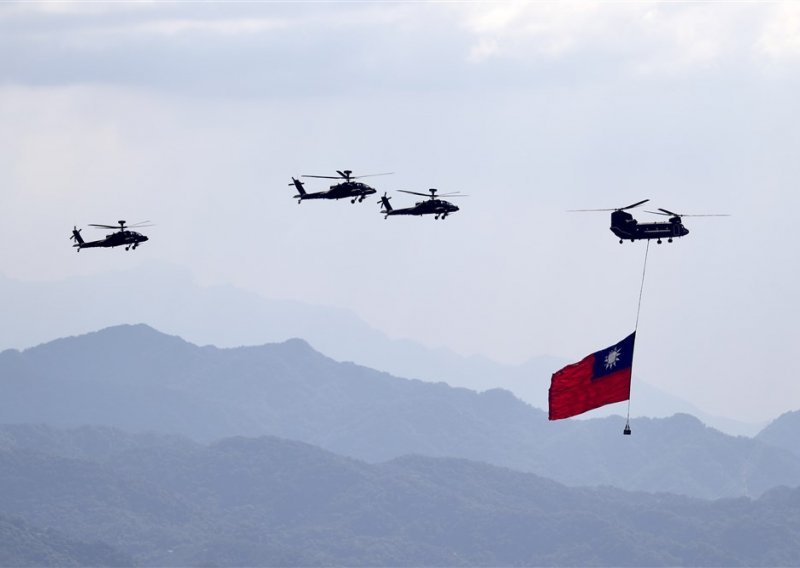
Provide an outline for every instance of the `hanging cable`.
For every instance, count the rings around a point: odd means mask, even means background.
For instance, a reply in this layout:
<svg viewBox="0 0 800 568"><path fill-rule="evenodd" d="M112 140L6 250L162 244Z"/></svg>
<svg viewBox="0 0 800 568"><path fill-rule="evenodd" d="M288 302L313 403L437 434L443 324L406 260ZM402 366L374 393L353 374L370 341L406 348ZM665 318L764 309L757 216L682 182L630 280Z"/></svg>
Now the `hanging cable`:
<svg viewBox="0 0 800 568"><path fill-rule="evenodd" d="M637 307L636 320L634 332L638 332L638 327L645 279L646 273L647 262L649 251L650 240L648 238L647 242L643 266L641 282ZM623 433L625 435L631 435L630 422L630 397L629 395L627 409L626 424ZM632 375L633 360L631 363L631 379Z"/></svg>
<svg viewBox="0 0 800 568"><path fill-rule="evenodd" d="M638 301L636 318L635 329L634 331L638 331L638 326L641 307L642 298L646 272L647 261L649 250L650 241L648 238L647 242L645 255L643 267L641 283L639 296Z"/></svg>

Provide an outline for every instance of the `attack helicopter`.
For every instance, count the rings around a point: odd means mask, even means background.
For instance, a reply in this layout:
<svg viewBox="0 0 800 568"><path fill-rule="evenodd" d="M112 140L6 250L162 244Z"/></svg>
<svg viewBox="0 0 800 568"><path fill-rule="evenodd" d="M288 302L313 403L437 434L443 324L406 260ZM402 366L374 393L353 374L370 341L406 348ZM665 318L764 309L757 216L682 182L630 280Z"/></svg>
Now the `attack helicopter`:
<svg viewBox="0 0 800 568"><path fill-rule="evenodd" d="M388 201L392 198L385 193L380 199L381 211L386 217L396 215L413 215L417 216L428 215L434 215L435 219L444 219L450 214L459 210L459 207L439 197L464 197L464 194L453 193L437 195L438 190L434 188L429 188L430 195L423 193L404 190L397 190L401 192L419 196L428 197L429 199L417 202L413 207L394 209Z"/></svg>
<svg viewBox="0 0 800 568"><path fill-rule="evenodd" d="M110 247L125 246L125 250L136 249L140 243L148 241L148 237L137 232L129 230L131 228L139 228L153 226L149 224L149 220L131 225L126 225L126 221L119 220L118 225L90 224L88 225L96 228L117 229L117 231L108 235L103 240L90 241L86 243L79 233L83 230L74 226L70 239L77 242L72 246L77 248L77 252L84 248L97 248L101 247L106 248Z"/></svg>
<svg viewBox="0 0 800 568"><path fill-rule="evenodd" d="M650 200L646 199L624 207L613 209L594 209L570 210L574 212L586 212L611 211L611 224L610 229L619 239L621 245L625 239L631 241L656 239L658 244L662 244L662 239L666 238L670 244L674 239L687 235L690 231L682 224L682 217L689 217L729 216L725 214L703 214L699 215L679 214L660 208L656 211L646 211L649 213L671 217L667 222L638 222L627 210L637 207Z"/></svg>
<svg viewBox="0 0 800 568"><path fill-rule="evenodd" d="M364 183L355 181L354 180L366 177L371 177L385 175L389 175L393 172L375 174L371 174L359 176L352 176L352 170L336 170L338 176L303 175L300 177L310 178L344 180L337 184L331 185L328 191L309 193L305 191L303 182L293 177L290 186L294 186L299 193L293 197L298 199L298 204L307 199L332 199L336 200L344 198L351 198L351 203L362 202L368 195L376 193L375 189Z"/></svg>

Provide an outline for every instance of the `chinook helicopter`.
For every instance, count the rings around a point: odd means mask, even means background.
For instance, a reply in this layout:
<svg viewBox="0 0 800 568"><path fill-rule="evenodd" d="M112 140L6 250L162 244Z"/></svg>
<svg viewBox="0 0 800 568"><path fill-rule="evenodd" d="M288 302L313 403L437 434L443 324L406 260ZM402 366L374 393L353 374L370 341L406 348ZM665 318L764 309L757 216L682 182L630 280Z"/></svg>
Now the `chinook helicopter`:
<svg viewBox="0 0 800 568"><path fill-rule="evenodd" d="M305 191L303 182L293 177L290 186L294 186L299 193L293 197L298 199L298 204L307 199L332 199L336 200L344 198L351 198L351 203L362 202L367 195L376 193L376 190L365 183L353 181L361 178L385 175L389 175L393 172L375 174L371 174L359 176L352 176L352 170L337 170L338 176L329 176L303 175L300 177L310 178L344 180L337 184L331 185L328 191L309 193Z"/></svg>
<svg viewBox="0 0 800 568"><path fill-rule="evenodd" d="M101 247L106 248L110 247L125 246L125 250L136 249L140 243L150 240L148 237L134 231L128 230L130 228L139 228L153 226L147 221L142 222L129 226L126 225L126 221L120 220L117 225L89 224L89 226L98 228L115 229L119 229L115 232L107 235L105 239L87 242L81 237L80 233L83 229L78 229L74 226L70 239L77 242L72 246L77 248L77 252L84 248L97 248Z"/></svg>
<svg viewBox="0 0 800 568"><path fill-rule="evenodd" d="M649 213L671 217L667 222L638 222L627 210L637 207L649 201L649 198L624 207L614 209L597 209L569 210L573 212L586 212L611 211L611 224L610 229L619 239L620 245L625 240L632 241L657 239L657 244L662 244L662 239L666 238L670 244L675 239L686 235L690 232L682 223L682 217L695 217L728 216L727 214L703 214L699 215L679 214L660 208L656 211L646 211Z"/></svg>
<svg viewBox="0 0 800 568"><path fill-rule="evenodd" d="M459 207L437 196L437 189L431 187L429 190L430 195L424 193L402 190L398 190L404 193L426 197L430 199L418 202L412 207L398 209L394 209L389 202L391 198L384 193L379 202L382 205L381 210L385 217L397 215L413 215L417 216L428 215L434 215L435 219L444 219L451 213L458 211ZM441 194L441 197L463 197L466 195L455 193Z"/></svg>

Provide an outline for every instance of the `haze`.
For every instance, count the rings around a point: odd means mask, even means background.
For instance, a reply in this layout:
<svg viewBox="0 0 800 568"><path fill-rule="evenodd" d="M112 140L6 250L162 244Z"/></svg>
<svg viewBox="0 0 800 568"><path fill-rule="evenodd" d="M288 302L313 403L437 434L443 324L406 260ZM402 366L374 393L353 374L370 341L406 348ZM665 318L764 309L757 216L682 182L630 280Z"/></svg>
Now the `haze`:
<svg viewBox="0 0 800 568"><path fill-rule="evenodd" d="M594 4L582 3L476 3L2 4L0 14L0 169L0 272L11 280L56 282L162 264L188 270L199 284L227 284L273 298L348 309L387 335L515 364L542 354L574 361L629 334L634 325L645 245L616 242L604 213L566 214L567 209L618 207L649 197L650 205L687 213L730 213L731 218L685 219L691 235L675 243L651 246L634 370L648 382L707 411L745 421L767 420L800 406L796 344L798 258L796 237L800 136L800 7L792 3L642 3ZM289 181L300 174L330 175L339 168L362 174L390 171L395 175L367 180L399 206L414 199L395 190L425 191L431 187L470 194L448 220L383 218L375 197L355 206L346 201L295 203ZM88 250L76 255L67 239L73 226L112 222L153 220L149 241L136 251ZM94 310L89 279L83 295L63 298L76 315ZM4 328L35 324L48 337L48 313L31 313L24 321L3 319ZM125 294L118 302L144 307L152 298ZM309 180L308 190L326 189L325 180Z"/></svg>

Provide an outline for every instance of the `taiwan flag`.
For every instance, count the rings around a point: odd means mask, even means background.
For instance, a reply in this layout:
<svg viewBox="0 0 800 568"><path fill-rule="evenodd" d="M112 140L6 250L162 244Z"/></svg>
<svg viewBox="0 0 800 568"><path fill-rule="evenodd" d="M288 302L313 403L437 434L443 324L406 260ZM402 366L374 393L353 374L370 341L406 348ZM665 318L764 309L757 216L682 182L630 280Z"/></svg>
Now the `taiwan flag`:
<svg viewBox="0 0 800 568"><path fill-rule="evenodd" d="M549 420L556 420L571 417L608 404L629 400L635 335L635 332L618 343L588 356L579 362L567 366L553 374L549 394Z"/></svg>

